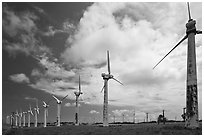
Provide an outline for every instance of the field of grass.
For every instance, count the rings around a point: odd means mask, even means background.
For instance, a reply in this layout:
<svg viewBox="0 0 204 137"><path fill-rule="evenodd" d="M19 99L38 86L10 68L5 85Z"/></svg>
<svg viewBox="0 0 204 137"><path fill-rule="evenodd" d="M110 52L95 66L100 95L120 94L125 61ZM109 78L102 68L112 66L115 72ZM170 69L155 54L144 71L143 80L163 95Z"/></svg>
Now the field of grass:
<svg viewBox="0 0 204 137"><path fill-rule="evenodd" d="M104 127L97 125L82 125L78 126L70 125L66 125L59 127L50 127L42 128L44 127L33 128L35 127L27 128L16 128L12 129L3 126L2 133L3 134L8 134L29 135L201 135L202 133L202 125L201 123L200 128L196 129L188 129L184 128L184 123L168 123L164 125L158 125L155 123L141 123L143 124L115 125L111 125L108 127Z"/></svg>

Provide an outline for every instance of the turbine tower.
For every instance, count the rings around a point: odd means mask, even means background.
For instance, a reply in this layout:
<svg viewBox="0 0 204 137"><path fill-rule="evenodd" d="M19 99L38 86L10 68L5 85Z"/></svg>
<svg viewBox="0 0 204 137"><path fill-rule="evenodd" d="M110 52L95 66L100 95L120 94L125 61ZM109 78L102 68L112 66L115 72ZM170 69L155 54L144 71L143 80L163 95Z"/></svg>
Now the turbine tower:
<svg viewBox="0 0 204 137"><path fill-rule="evenodd" d="M195 128L199 127L198 118L198 104L197 85L197 80L196 63L196 59L195 40L195 35L198 34L202 34L202 31L196 30L195 23L196 25L196 21L191 18L190 11L189 3L187 3L188 5L188 9L189 19L186 25L187 31L186 29L186 34L176 45L153 67L153 69L167 56L180 44L186 39L188 38L188 44L187 63L187 73L186 92L186 116L187 114L185 126L188 128Z"/></svg>
<svg viewBox="0 0 204 137"><path fill-rule="evenodd" d="M25 117L27 112L23 112L22 117L23 115L23 127L25 127L25 120L26 122Z"/></svg>
<svg viewBox="0 0 204 137"><path fill-rule="evenodd" d="M133 116L133 123L135 123L135 111L134 109Z"/></svg>
<svg viewBox="0 0 204 137"><path fill-rule="evenodd" d="M49 107L48 103L47 103L43 101L44 113L44 127L48 126L47 125L47 121L48 113L48 107Z"/></svg>
<svg viewBox="0 0 204 137"><path fill-rule="evenodd" d="M28 116L28 127L30 127L30 114L33 115L32 108L31 110L31 105L29 105Z"/></svg>
<svg viewBox="0 0 204 137"><path fill-rule="evenodd" d="M60 100L56 97L57 96L52 95L53 97L57 102L57 126L60 126L60 117L61 105L62 101L69 95L67 95Z"/></svg>
<svg viewBox="0 0 204 137"><path fill-rule="evenodd" d="M10 116L7 115L6 118L6 124L10 124Z"/></svg>
<svg viewBox="0 0 204 137"><path fill-rule="evenodd" d="M22 119L22 110L20 108L19 119L19 127L21 127Z"/></svg>
<svg viewBox="0 0 204 137"><path fill-rule="evenodd" d="M18 124L18 116L19 118L18 110L16 110L15 117L15 125L17 128Z"/></svg>
<svg viewBox="0 0 204 137"><path fill-rule="evenodd" d="M38 100L36 100L36 107L34 108L35 116L35 121L34 126L37 127L38 121L39 108L38 105Z"/></svg>
<svg viewBox="0 0 204 137"><path fill-rule="evenodd" d="M101 93L104 89L104 97L103 112L103 126L109 126L108 121L108 80L111 79L112 79L116 81L122 85L123 85L122 83L113 77L113 75L111 75L110 68L110 62L109 55L109 51L107 51L107 58L108 70L108 74L102 73L101 75L104 81L104 85L101 91Z"/></svg>
<svg viewBox="0 0 204 137"><path fill-rule="evenodd" d="M79 91L78 92L74 92L74 93L76 97L76 107L75 120L75 125L77 125L78 127L79 123L78 116L79 110L78 101L79 103L78 99L81 94L83 94L81 91L81 87L80 74L79 76Z"/></svg>

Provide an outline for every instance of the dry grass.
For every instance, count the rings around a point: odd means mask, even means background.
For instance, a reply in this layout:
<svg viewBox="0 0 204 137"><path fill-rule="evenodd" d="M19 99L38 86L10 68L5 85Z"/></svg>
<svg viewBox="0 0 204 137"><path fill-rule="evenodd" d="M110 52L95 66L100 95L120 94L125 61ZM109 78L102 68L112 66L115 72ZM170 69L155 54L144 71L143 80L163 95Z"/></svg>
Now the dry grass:
<svg viewBox="0 0 204 137"><path fill-rule="evenodd" d="M45 128L41 127L35 128L33 127L29 128L7 129L3 128L3 130L2 134L8 134L29 135L201 135L202 133L202 124L201 124L199 129L195 129L193 130L184 128L184 124L182 123L168 123L165 125L157 125L156 123L152 123L148 124L149 123L142 123L144 124L124 125L112 125L108 127L104 127L93 125L81 125L79 126L69 125L58 127L47 127Z"/></svg>

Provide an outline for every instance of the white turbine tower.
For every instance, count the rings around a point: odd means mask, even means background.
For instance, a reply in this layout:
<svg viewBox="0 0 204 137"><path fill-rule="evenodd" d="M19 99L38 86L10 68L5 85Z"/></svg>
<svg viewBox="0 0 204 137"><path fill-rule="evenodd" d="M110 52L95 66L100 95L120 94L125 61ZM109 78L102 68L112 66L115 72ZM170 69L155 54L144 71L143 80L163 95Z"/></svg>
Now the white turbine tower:
<svg viewBox="0 0 204 137"><path fill-rule="evenodd" d="M37 127L38 119L39 109L38 104L38 100L36 100L36 107L34 108L35 116L35 121L34 126Z"/></svg>
<svg viewBox="0 0 204 137"><path fill-rule="evenodd" d="M79 91L78 92L74 92L74 93L76 97L76 107L75 120L75 125L79 125L78 115L79 111L79 108L78 103L79 103L78 99L81 94L83 94L81 91L81 87L80 74L79 77Z"/></svg>
<svg viewBox="0 0 204 137"><path fill-rule="evenodd" d="M33 115L32 108L31 110L31 105L29 105L28 116L28 127L30 127L30 114Z"/></svg>
<svg viewBox="0 0 204 137"><path fill-rule="evenodd" d="M187 50L188 48L187 55L187 72L186 91L186 121L185 126L188 128L198 128L199 126L198 111L198 107L197 82L197 77L196 62L195 35L198 34L202 34L202 31L197 30L195 25L196 23L196 21L191 18L189 3L187 3L188 5L188 9L189 19L187 23L186 24L186 35L169 51L153 68L153 69L163 60L175 49L186 39L188 39L188 45Z"/></svg>
<svg viewBox="0 0 204 137"><path fill-rule="evenodd" d="M57 126L60 126L60 117L61 113L60 115L61 107L61 105L62 101L69 95L67 95L60 100L56 97L57 96L52 95L53 97L57 102Z"/></svg>
<svg viewBox="0 0 204 137"><path fill-rule="evenodd" d="M122 85L123 85L122 83L113 77L113 75L111 75L110 68L110 62L109 55L109 51L107 51L107 56L108 70L108 74L102 73L101 77L102 76L104 81L104 85L101 91L101 93L104 89L104 97L103 112L103 126L108 126L108 80L111 79L115 80L116 81Z"/></svg>
<svg viewBox="0 0 204 137"><path fill-rule="evenodd" d="M16 110L15 117L15 125L17 128L18 124L18 116L19 118L18 110Z"/></svg>
<svg viewBox="0 0 204 137"><path fill-rule="evenodd" d="M25 127L25 122L26 124L25 120L26 121L25 117L27 112L23 112L22 114L23 118L23 127Z"/></svg>
<svg viewBox="0 0 204 137"><path fill-rule="evenodd" d="M20 108L19 119L19 127L21 127L22 119L22 110Z"/></svg>
<svg viewBox="0 0 204 137"><path fill-rule="evenodd" d="M48 126L47 125L47 121L48 113L48 106L49 108L48 102L47 104L44 100L43 102L44 112L44 127Z"/></svg>

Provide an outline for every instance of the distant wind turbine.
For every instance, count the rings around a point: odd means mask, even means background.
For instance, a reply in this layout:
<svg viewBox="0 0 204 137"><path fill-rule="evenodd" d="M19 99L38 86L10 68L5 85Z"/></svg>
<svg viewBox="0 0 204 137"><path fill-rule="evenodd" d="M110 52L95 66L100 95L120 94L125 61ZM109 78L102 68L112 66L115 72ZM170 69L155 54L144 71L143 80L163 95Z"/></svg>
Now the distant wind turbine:
<svg viewBox="0 0 204 137"><path fill-rule="evenodd" d="M18 116L19 118L18 110L16 110L15 117L15 126L18 127Z"/></svg>
<svg viewBox="0 0 204 137"><path fill-rule="evenodd" d="M30 114L33 115L32 108L31 110L31 105L29 105L28 116L28 127L30 127Z"/></svg>
<svg viewBox="0 0 204 137"><path fill-rule="evenodd" d="M22 109L20 109L19 118L19 127L21 127L22 119Z"/></svg>
<svg viewBox="0 0 204 137"><path fill-rule="evenodd" d="M60 100L56 97L57 96L52 95L53 97L57 102L57 126L60 126L60 117L61 113L60 115L61 107L61 105L62 101L69 95L67 95Z"/></svg>
<svg viewBox="0 0 204 137"><path fill-rule="evenodd" d="M27 112L23 112L23 127L27 126L25 125L26 121L25 123L26 120L25 118L27 113Z"/></svg>
<svg viewBox="0 0 204 137"><path fill-rule="evenodd" d="M44 112L44 127L48 126L47 125L47 121L48 113L48 106L49 108L48 102L47 104L44 100L43 102Z"/></svg>
<svg viewBox="0 0 204 137"><path fill-rule="evenodd" d="M202 34L202 31L196 30L195 23L196 25L196 21L191 18L189 3L187 3L188 8L188 12L189 18L188 22L186 25L187 31L186 29L186 34L178 43L153 67L153 69L165 58L176 48L177 48L179 44L181 44L184 40L188 38L188 44L187 63L187 69L186 96L186 121L185 126L189 128L195 128L199 127L198 112L198 104L197 85L197 78L196 63L196 59L195 40L195 35L198 34Z"/></svg>
<svg viewBox="0 0 204 137"><path fill-rule="evenodd" d="M74 93L76 97L76 107L75 120L75 125L79 125L78 115L79 111L79 105L78 107L79 100L78 99L81 94L83 94L81 91L81 87L80 74L79 77L79 91L78 92L74 92Z"/></svg>
<svg viewBox="0 0 204 137"><path fill-rule="evenodd" d="M38 100L36 98L36 107L34 108L35 120L34 126L37 127L38 121L39 108L38 105Z"/></svg>
<svg viewBox="0 0 204 137"><path fill-rule="evenodd" d="M113 79L114 80L122 85L123 85L122 83L113 77L113 75L111 75L110 66L109 51L107 51L107 58L108 70L108 74L102 73L101 75L104 81L104 85L101 91L101 93L104 89L104 97L103 112L103 126L109 126L108 121L108 81L109 79Z"/></svg>

